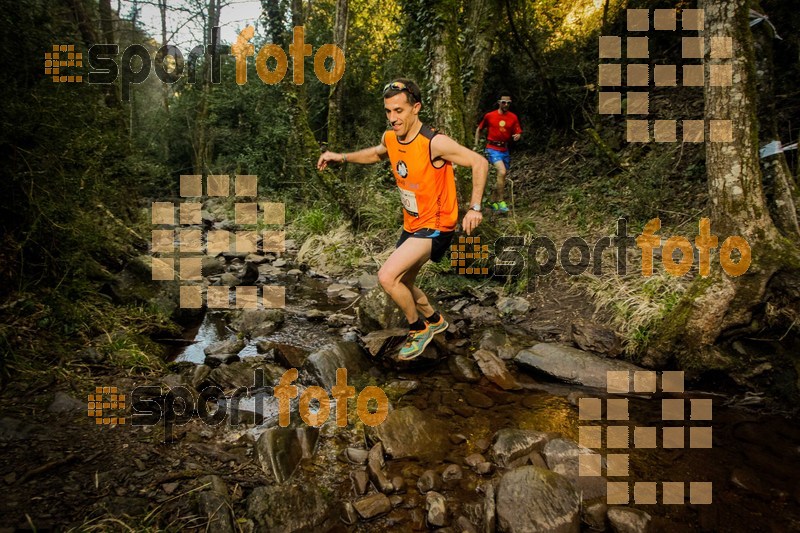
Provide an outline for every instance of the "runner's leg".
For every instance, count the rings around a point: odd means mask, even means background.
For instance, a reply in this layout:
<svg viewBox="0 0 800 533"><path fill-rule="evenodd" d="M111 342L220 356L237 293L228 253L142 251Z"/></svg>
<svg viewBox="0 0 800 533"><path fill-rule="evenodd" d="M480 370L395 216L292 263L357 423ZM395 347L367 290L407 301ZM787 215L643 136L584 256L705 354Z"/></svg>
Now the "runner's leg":
<svg viewBox="0 0 800 533"><path fill-rule="evenodd" d="M416 238L410 237L393 252L378 272L379 281L382 287L403 312L410 324L414 324L419 317L415 300L415 296L412 291L403 281L404 276L414 268L418 271L421 266L428 260L431 254L432 244L431 240L426 238Z"/></svg>
<svg viewBox="0 0 800 533"><path fill-rule="evenodd" d="M427 260L427 258L413 267L403 276L401 280L409 289L414 299L416 308L423 318L429 317L434 314L435 310L430 304L428 299L424 292L415 285L416 278L421 268Z"/></svg>
<svg viewBox="0 0 800 533"><path fill-rule="evenodd" d="M496 185L493 196L493 202L499 202L504 200L505 177L507 172L505 164L502 160L499 160L494 163L494 167L496 168Z"/></svg>

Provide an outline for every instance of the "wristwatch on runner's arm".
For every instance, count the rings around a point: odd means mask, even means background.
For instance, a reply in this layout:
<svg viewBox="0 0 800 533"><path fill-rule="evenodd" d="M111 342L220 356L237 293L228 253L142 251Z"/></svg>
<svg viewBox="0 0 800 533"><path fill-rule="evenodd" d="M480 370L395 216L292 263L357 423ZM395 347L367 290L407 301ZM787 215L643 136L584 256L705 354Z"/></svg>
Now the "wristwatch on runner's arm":
<svg viewBox="0 0 800 533"><path fill-rule="evenodd" d="M470 206L470 210L480 212L482 211L481 204L474 204Z"/></svg>

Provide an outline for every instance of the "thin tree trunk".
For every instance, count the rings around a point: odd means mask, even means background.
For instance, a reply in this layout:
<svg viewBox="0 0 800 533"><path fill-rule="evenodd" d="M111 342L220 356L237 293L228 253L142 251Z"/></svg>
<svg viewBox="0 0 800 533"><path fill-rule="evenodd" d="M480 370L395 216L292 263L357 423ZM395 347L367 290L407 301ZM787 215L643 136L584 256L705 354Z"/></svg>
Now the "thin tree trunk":
<svg viewBox="0 0 800 533"><path fill-rule="evenodd" d="M762 159L763 177L770 210L777 226L783 234L796 240L800 237L797 208L800 204L800 192L788 166L783 152ZM757 93L758 99L759 138L761 146L779 140L774 99L773 30L768 24L760 24L752 27L756 58L756 71L758 88Z"/></svg>
<svg viewBox="0 0 800 533"><path fill-rule="evenodd" d="M429 52L429 58L431 74L432 98L434 125L456 141L463 144L466 138L464 123L464 95L460 77L460 66L457 17L459 6L457 0L440 0L435 3L435 19L440 23L430 37L432 42Z"/></svg>
<svg viewBox="0 0 800 533"><path fill-rule="evenodd" d="M476 127L478 120L479 106L485 78L499 26L497 22L501 12L500 0L478 0L469 3L468 22L465 39L468 44L464 70L470 74L464 83L466 91L464 116L465 120L465 132L468 136Z"/></svg>
<svg viewBox="0 0 800 533"><path fill-rule="evenodd" d="M345 88L344 77L331 87L328 101L329 105L328 112L328 143L334 147L339 147L342 141L342 105L344 98L344 94ZM348 0L337 0L333 37L334 44L340 47L346 55L347 49L348 19L349 4Z"/></svg>

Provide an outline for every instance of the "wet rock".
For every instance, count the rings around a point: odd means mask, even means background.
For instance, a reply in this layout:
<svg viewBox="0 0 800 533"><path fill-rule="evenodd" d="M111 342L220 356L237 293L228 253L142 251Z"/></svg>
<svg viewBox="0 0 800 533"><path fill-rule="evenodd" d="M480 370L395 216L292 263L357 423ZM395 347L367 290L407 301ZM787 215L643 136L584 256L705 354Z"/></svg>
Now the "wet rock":
<svg viewBox="0 0 800 533"><path fill-rule="evenodd" d="M263 264L258 266L259 275L265 278L275 277L279 276L282 272L282 270L271 264Z"/></svg>
<svg viewBox="0 0 800 533"><path fill-rule="evenodd" d="M487 461L482 462L477 464L473 467L473 471L479 475L487 475L493 473L495 469L494 465Z"/></svg>
<svg viewBox="0 0 800 533"><path fill-rule="evenodd" d="M456 414L465 418L470 418L475 415L475 410L469 406L463 405L455 405L451 408Z"/></svg>
<svg viewBox="0 0 800 533"><path fill-rule="evenodd" d="M225 272L220 276L218 282L214 285L218 285L231 287L238 286L241 282L238 276L231 272Z"/></svg>
<svg viewBox="0 0 800 533"><path fill-rule="evenodd" d="M511 373L510 373L505 364L497 355L489 351L480 349L474 352L472 356L477 363L482 373L493 383L505 390L517 390L522 388Z"/></svg>
<svg viewBox="0 0 800 533"><path fill-rule="evenodd" d="M359 464L363 465L367 463L369 455L369 451L367 450L356 448L346 448L345 452L345 456L349 462L355 464Z"/></svg>
<svg viewBox="0 0 800 533"><path fill-rule="evenodd" d="M260 275L260 271L257 264L250 262L246 262L244 267L239 275L240 281L242 285L253 285L258 279Z"/></svg>
<svg viewBox="0 0 800 533"><path fill-rule="evenodd" d="M247 514L257 522L261 527L271 531L291 532L310 531L327 531L338 519L333 503L319 489L317 485L304 480L299 480L295 483L291 482L280 485L263 486L255 488L247 500Z"/></svg>
<svg viewBox="0 0 800 533"><path fill-rule="evenodd" d="M379 442L373 446L368 455L367 471L370 479L373 483L378 491L382 493L391 493L394 487L392 483L388 478L383 471L385 464L383 454L383 445Z"/></svg>
<svg viewBox="0 0 800 533"><path fill-rule="evenodd" d="M431 491L426 494L426 507L428 524L437 527L442 527L447 525L447 515L446 500L443 495L435 491Z"/></svg>
<svg viewBox="0 0 800 533"><path fill-rule="evenodd" d="M290 276L295 277L299 277L303 275L303 274L302 270L298 269L292 269L288 271L287 270L287 275Z"/></svg>
<svg viewBox="0 0 800 533"><path fill-rule="evenodd" d="M469 519L462 515L458 517L455 521L455 527L457 532L464 533L478 533L478 530L475 526Z"/></svg>
<svg viewBox="0 0 800 533"><path fill-rule="evenodd" d="M214 367L224 364L230 363L239 360L238 354L245 346L245 341L234 338L215 343L209 346L204 349L205 357L205 364L209 366Z"/></svg>
<svg viewBox="0 0 800 533"><path fill-rule="evenodd" d="M256 265L259 265L268 261L268 259L266 256L258 254L248 254L245 258L245 263L252 263Z"/></svg>
<svg viewBox="0 0 800 533"><path fill-rule="evenodd" d="M284 315L282 311L277 309L244 309L234 317L231 323L231 327L238 332L249 337L257 337L270 335L276 331L284 321Z"/></svg>
<svg viewBox="0 0 800 533"><path fill-rule="evenodd" d="M615 332L611 329L592 322L579 320L572 323L571 328L571 332L572 340L580 349L606 355L610 357L617 357L621 352L621 344L619 339Z"/></svg>
<svg viewBox="0 0 800 533"><path fill-rule="evenodd" d="M207 256L204 256L201 261L201 273L203 277L213 276L225 273L225 259Z"/></svg>
<svg viewBox="0 0 800 533"><path fill-rule="evenodd" d="M392 478L392 485L395 493L401 494L406 492L407 488L407 484L405 480L402 476L396 476Z"/></svg>
<svg viewBox="0 0 800 533"><path fill-rule="evenodd" d="M353 525L357 523L359 519L359 516L354 506L351 502L343 502L342 504L340 517L343 522L348 525Z"/></svg>
<svg viewBox="0 0 800 533"><path fill-rule="evenodd" d="M335 313L327 317L326 321L329 327L338 328L345 326L349 326L355 324L356 321L356 317L342 313Z"/></svg>
<svg viewBox="0 0 800 533"><path fill-rule="evenodd" d="M426 458L433 458L441 456L447 447L448 437L447 427L442 423L429 417L413 406L409 406L390 411L385 421L379 426L367 429L375 440L381 441L385 452L394 459L409 457Z"/></svg>
<svg viewBox="0 0 800 533"><path fill-rule="evenodd" d="M265 353L271 350L274 350L275 361L286 368L302 368L308 356L309 352L302 348L288 344L278 343L270 341L261 341L256 345L260 353Z"/></svg>
<svg viewBox="0 0 800 533"><path fill-rule="evenodd" d="M200 514L207 518L207 526L209 530L222 533L233 533L235 530L233 526L233 518L228 503L224 497L212 491L203 491L198 496L198 506Z"/></svg>
<svg viewBox="0 0 800 533"><path fill-rule="evenodd" d="M530 308L530 303L523 297L500 297L496 304L498 311L505 315L521 315L527 313Z"/></svg>
<svg viewBox="0 0 800 533"><path fill-rule="evenodd" d="M473 383L479 381L481 376L478 370L476 363L470 359L462 355L456 355L449 358L448 362L448 366L455 379L461 382Z"/></svg>
<svg viewBox="0 0 800 533"><path fill-rule="evenodd" d="M494 483L489 482L479 486L479 490L484 493L483 510L484 533L494 533L496 529L496 492Z"/></svg>
<svg viewBox="0 0 800 533"><path fill-rule="evenodd" d="M354 502L354 506L359 515L364 519L370 519L387 513L391 511L392 507L390 500L385 494L377 493L372 495L362 498Z"/></svg>
<svg viewBox="0 0 800 533"><path fill-rule="evenodd" d="M343 291L349 288L347 285L337 283L333 283L326 288L326 292L327 296L332 298L337 296Z"/></svg>
<svg viewBox="0 0 800 533"><path fill-rule="evenodd" d="M485 458L481 453L476 453L470 455L465 458L465 464L471 468L472 468L481 463L486 462Z"/></svg>
<svg viewBox="0 0 800 533"><path fill-rule="evenodd" d="M628 507L620 507L616 506L608 509L607 516L613 530L617 533L645 533L651 520L651 516L646 512Z"/></svg>
<svg viewBox="0 0 800 533"><path fill-rule="evenodd" d="M425 515L420 508L412 508L409 514L411 525L413 531L419 531L426 530Z"/></svg>
<svg viewBox="0 0 800 533"><path fill-rule="evenodd" d="M162 484L162 489L164 490L165 494L169 495L173 494L180 484L179 482L174 482L170 483L166 483Z"/></svg>
<svg viewBox="0 0 800 533"><path fill-rule="evenodd" d="M255 373L257 369L264 373L264 381L267 383L275 382L282 373L273 366L259 365L254 365L244 362L245 363L223 364L218 367L213 369L207 376L207 381L219 387L223 390L235 389L241 387L255 387Z"/></svg>
<svg viewBox="0 0 800 533"><path fill-rule="evenodd" d="M277 427L271 428L262 433L255 445L255 452L262 469L266 473L273 476L278 483L282 483L291 477L301 459L311 457L320 431L316 428L306 426L301 428L289 428Z"/></svg>
<svg viewBox="0 0 800 533"><path fill-rule="evenodd" d="M450 438L450 442L455 445L458 445L463 443L467 441L467 437L465 435L461 434L451 434L449 438Z"/></svg>
<svg viewBox="0 0 800 533"><path fill-rule="evenodd" d="M480 438L475 440L474 445L475 449L478 453L482 454L488 451L491 446L491 442L485 438Z"/></svg>
<svg viewBox="0 0 800 533"><path fill-rule="evenodd" d="M351 378L368 370L370 365L363 351L357 343L336 342L323 347L309 356L304 366L320 385L327 390L331 390L336 382L336 371L340 368L345 368Z"/></svg>
<svg viewBox="0 0 800 533"><path fill-rule="evenodd" d="M303 315L307 320L312 321L321 321L326 319L332 313L325 311L317 309L308 309Z"/></svg>
<svg viewBox="0 0 800 533"><path fill-rule="evenodd" d="M492 446L492 457L497 464L502 467L508 467L511 462L521 457L527 456L535 451L541 450L545 445L553 436L553 434L531 430L508 429L500 429L494 436L494 443Z"/></svg>
<svg viewBox="0 0 800 533"><path fill-rule="evenodd" d="M407 324L405 317L398 307L385 292L381 287L376 287L368 292L358 303L358 316L362 331L369 332L376 330L396 328L408 325Z"/></svg>
<svg viewBox="0 0 800 533"><path fill-rule="evenodd" d="M384 351L388 350L404 341L408 333L408 328L394 328L382 330L374 331L360 338L369 353L375 357L381 355Z"/></svg>
<svg viewBox="0 0 800 533"><path fill-rule="evenodd" d="M552 471L564 476L568 479L579 492L582 500L589 500L605 496L607 487L605 477L598 475L594 476L580 475L579 466L579 455L592 454L591 450L580 446L576 443L566 439L557 438L549 441L542 450L542 454L548 466Z"/></svg>
<svg viewBox="0 0 800 533"><path fill-rule="evenodd" d="M393 380L392 382L382 387L387 396L391 402L395 402L405 395L418 389L419 387L419 382L412 380Z"/></svg>
<svg viewBox="0 0 800 533"><path fill-rule="evenodd" d="M520 348L512 343L508 336L504 331L492 328L484 332L480 342L479 349L486 350L494 353L504 360L512 360Z"/></svg>
<svg viewBox="0 0 800 533"><path fill-rule="evenodd" d="M558 533L578 533L580 529L580 499L569 481L562 476L533 466L524 466L507 472L501 479L497 490L496 505L499 531L515 532L544 531Z"/></svg>
<svg viewBox="0 0 800 533"><path fill-rule="evenodd" d="M417 482L417 487L421 493L426 493L432 490L441 490L442 486L442 478L438 473L432 470L426 470Z"/></svg>
<svg viewBox="0 0 800 533"><path fill-rule="evenodd" d="M599 499L583 503L581 514L581 521L594 531L598 531L601 532L606 530L606 528L608 507L605 501Z"/></svg>
<svg viewBox="0 0 800 533"><path fill-rule="evenodd" d="M201 387L211 373L212 369L209 365L198 365L194 370L190 381L193 388L197 389Z"/></svg>
<svg viewBox="0 0 800 533"><path fill-rule="evenodd" d="M72 397L64 392L58 391L55 395L53 402L47 408L48 412L53 413L67 413L72 412L85 411L87 407L87 404L79 400Z"/></svg>
<svg viewBox="0 0 800 533"><path fill-rule="evenodd" d="M356 292L352 290L348 289L341 291L338 295L339 298L346 300L350 300L359 296L360 295Z"/></svg>
<svg viewBox="0 0 800 533"><path fill-rule="evenodd" d="M642 369L632 364L617 360L605 359L578 349L558 344L540 343L527 349L521 350L514 359L518 364L532 368L545 374L569 383L580 384L586 386L606 389L606 376L608 371L637 371Z"/></svg>
<svg viewBox="0 0 800 533"><path fill-rule="evenodd" d="M484 394L471 388L467 388L461 392L464 398L464 399L470 406L483 409L487 409L494 406L494 401Z"/></svg>
<svg viewBox="0 0 800 533"><path fill-rule="evenodd" d="M356 495L360 496L365 495L368 489L369 477L365 470L357 470L350 473L350 478L353 484L354 491Z"/></svg>
<svg viewBox="0 0 800 533"><path fill-rule="evenodd" d="M389 500L393 509L394 508L401 506L403 502L404 501L402 496L397 495L389 496Z"/></svg>

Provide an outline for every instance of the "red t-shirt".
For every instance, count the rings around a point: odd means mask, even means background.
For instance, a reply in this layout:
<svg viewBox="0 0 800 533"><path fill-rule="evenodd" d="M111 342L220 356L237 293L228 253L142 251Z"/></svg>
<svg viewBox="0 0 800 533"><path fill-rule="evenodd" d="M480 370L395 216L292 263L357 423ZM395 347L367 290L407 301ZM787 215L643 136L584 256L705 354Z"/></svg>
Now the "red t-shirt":
<svg viewBox="0 0 800 533"><path fill-rule="evenodd" d="M517 116L513 112L507 111L502 114L497 109L485 114L479 125L480 129L488 128L487 140L492 141L506 143L511 139L512 135L522 133L522 129ZM493 145L487 143L487 147L499 151L507 151L507 146L502 147Z"/></svg>

